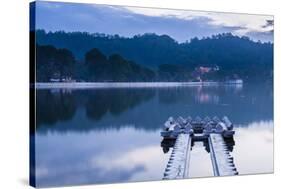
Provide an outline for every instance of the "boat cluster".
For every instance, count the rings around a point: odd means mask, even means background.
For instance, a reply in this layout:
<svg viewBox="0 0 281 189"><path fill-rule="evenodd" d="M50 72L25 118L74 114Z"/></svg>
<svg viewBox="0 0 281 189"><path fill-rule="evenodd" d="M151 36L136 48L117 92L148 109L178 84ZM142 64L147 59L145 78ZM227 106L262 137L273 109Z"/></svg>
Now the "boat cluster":
<svg viewBox="0 0 281 189"><path fill-rule="evenodd" d="M225 138L232 138L235 132L233 129L233 125L227 117L225 116L221 119L220 119L216 116L211 119L211 118L207 116L203 119L202 120L199 116L194 119L190 117L184 118L180 116L176 119L172 118L174 117L169 117L167 121L165 123L163 129L163 131L161 131L161 136L167 139L176 139L178 135L182 133L186 134L195 135L209 136L212 133L220 134Z"/></svg>

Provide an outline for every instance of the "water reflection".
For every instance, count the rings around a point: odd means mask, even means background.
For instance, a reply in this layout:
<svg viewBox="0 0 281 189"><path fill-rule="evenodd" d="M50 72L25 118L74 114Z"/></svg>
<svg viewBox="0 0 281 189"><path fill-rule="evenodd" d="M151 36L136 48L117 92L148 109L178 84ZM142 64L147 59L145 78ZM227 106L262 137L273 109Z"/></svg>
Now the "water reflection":
<svg viewBox="0 0 281 189"><path fill-rule="evenodd" d="M77 103L75 103L75 97L71 92L71 91L66 92L62 90L56 91L51 90L45 91L38 90L36 95L36 121L37 127L40 127L40 125L45 124L49 126L53 125L59 121L66 121L72 119L75 114L77 107Z"/></svg>
<svg viewBox="0 0 281 189"><path fill-rule="evenodd" d="M37 90L37 131L43 133L49 130L62 132L71 131L83 131L109 129L114 128L119 129L120 126L129 125L134 125L134 127L149 130L155 130L161 128L164 121L170 116L185 116L189 115L194 117L199 115L204 116L220 116L227 115L239 125L247 124L253 121L266 120L271 120L273 113L273 102L272 89L268 86L256 87L258 86L249 86L242 89L237 89L233 86L203 87L196 87L160 88L138 89L104 89L82 90ZM81 122L80 124L71 124Z"/></svg>
<svg viewBox="0 0 281 189"><path fill-rule="evenodd" d="M41 126L41 124L53 124L57 121L66 120L70 119L73 117L77 107L82 106L86 109L87 117L94 120L100 120L105 114L109 112L113 115L118 115L123 112L139 104L143 101L147 100L154 96L155 91L151 90L124 90L120 89L108 90L86 90L74 91L62 89L57 89L55 90L37 90L36 98L37 107L38 111L37 116L37 126Z"/></svg>
<svg viewBox="0 0 281 189"><path fill-rule="evenodd" d="M95 132L90 132L82 134L76 133L68 133L63 135L56 133L49 135L38 135L37 138L36 150L37 182L39 186L54 186L84 184L95 183L103 183L122 182L146 180L159 180L162 176L162 172L168 157L163 156L159 144L159 131L155 132L147 132L141 131L128 127L123 127L119 131L115 130L111 130Z"/></svg>
<svg viewBox="0 0 281 189"><path fill-rule="evenodd" d="M191 153L190 159L189 176L190 178L199 177L206 177L213 176L213 170L211 161L210 156L210 154L205 151L207 145L202 142L198 142L195 142L192 148Z"/></svg>
<svg viewBox="0 0 281 189"><path fill-rule="evenodd" d="M274 133L273 135L273 121L271 120L269 121L263 121L250 123L246 127L242 127L236 128L235 141L235 147L232 154L235 158L236 167L239 171L239 174L267 173L273 173L274 152L273 154L274 147L273 142Z"/></svg>
<svg viewBox="0 0 281 189"><path fill-rule="evenodd" d="M86 111L88 117L94 120L99 120L107 113L118 116L119 115L123 112L135 107L136 106L140 104L144 101L146 101L150 99L154 96L155 91L151 90L128 90L117 89L113 90L107 90L89 91L87 94L87 100L85 105Z"/></svg>
<svg viewBox="0 0 281 189"><path fill-rule="evenodd" d="M201 87L132 89L52 90L36 90L37 121L36 140L36 169L37 183L39 187L86 184L121 182L153 180L161 180L170 154L169 148L163 151L160 145L161 141L160 132L164 122L170 115L175 117L191 115L193 117L199 115L203 117L207 115L212 116L220 116L227 115L236 126L235 144L230 145L230 150L234 158L235 164L240 174L264 173L273 171L273 96L271 86L246 86L239 88L225 87ZM202 164L207 155L208 147L202 151L194 151L197 155L192 160L192 167L199 170L192 176L209 175L207 164ZM199 145L194 143L194 149ZM205 144L200 143L199 147Z"/></svg>
<svg viewBox="0 0 281 189"><path fill-rule="evenodd" d="M159 134L160 130L154 132L142 131L129 127L123 127L120 130L94 131L82 134L76 133L69 133L62 135L58 133L54 133L47 135L38 135L36 141L36 150L37 182L39 186L54 186L84 184L102 183L123 182L151 180L157 180L162 179L164 170L170 154L163 154L162 150L159 146L160 138ZM248 125L236 129L235 140L235 146L232 153L237 168L240 174L268 173L273 171L273 121L265 122L261 121L252 123ZM193 155L191 160L190 169L190 177L212 176L212 170L209 162L207 160L210 153L206 153L203 144L197 142L193 147L192 151Z"/></svg>

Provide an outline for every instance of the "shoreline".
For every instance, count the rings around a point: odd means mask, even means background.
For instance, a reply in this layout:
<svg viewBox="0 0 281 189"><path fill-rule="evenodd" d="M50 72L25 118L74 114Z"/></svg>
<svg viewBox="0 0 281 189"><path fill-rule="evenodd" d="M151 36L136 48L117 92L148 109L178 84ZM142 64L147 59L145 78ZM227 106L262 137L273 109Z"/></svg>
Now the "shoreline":
<svg viewBox="0 0 281 189"><path fill-rule="evenodd" d="M72 88L76 89L93 88L151 88L170 87L182 87L203 86L212 86L233 85L239 85L239 86L243 85L243 83L239 83L219 82L38 82L34 84L31 84L31 87L35 87L37 89L43 89L64 88Z"/></svg>

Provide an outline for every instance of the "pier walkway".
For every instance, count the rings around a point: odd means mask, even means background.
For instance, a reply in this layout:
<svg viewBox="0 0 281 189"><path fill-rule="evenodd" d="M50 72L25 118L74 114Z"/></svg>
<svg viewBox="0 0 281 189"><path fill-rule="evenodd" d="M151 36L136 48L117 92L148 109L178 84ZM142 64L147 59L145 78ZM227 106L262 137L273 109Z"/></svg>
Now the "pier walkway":
<svg viewBox="0 0 281 189"><path fill-rule="evenodd" d="M164 153L168 152L171 147L172 151L165 170L163 179L170 179L189 178L189 168L190 156L193 143L197 141L203 141L207 152L210 153L214 176L220 176L237 175L238 173L234 163L233 157L231 157L230 152L233 148L234 143L233 136L235 133L233 130L233 125L226 116L220 119L218 117L201 119L199 116L193 119L191 117L185 118L180 117L175 120L174 118L170 117L164 125L163 131L161 133L163 140L161 143Z"/></svg>
<svg viewBox="0 0 281 189"><path fill-rule="evenodd" d="M189 150L191 146L191 139L190 135L184 134L179 134L177 138L173 149L164 174L164 179L169 179L184 178L185 175L188 175L188 171L189 159L190 155Z"/></svg>

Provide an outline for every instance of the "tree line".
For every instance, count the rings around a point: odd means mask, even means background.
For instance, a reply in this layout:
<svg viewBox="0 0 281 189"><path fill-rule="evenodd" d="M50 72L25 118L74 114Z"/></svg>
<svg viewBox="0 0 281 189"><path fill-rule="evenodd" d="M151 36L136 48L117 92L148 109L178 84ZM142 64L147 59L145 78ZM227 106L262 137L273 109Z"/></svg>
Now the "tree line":
<svg viewBox="0 0 281 189"><path fill-rule="evenodd" d="M84 32L49 32L47 33L43 30L36 30L37 49L48 48L47 52L53 52L52 56L45 56L43 50L41 54L37 53L38 58L37 63L42 65L39 65L37 70L39 73L37 79L41 81L48 81L52 74L48 74L52 69L54 75L58 76L69 75L78 80L93 81L188 81L195 80L199 77L203 80L223 80L235 78L239 78L250 81L261 80L271 81L273 77L273 43L254 42L247 37L241 37L235 36L230 33L220 34L200 39L194 38L184 43L179 43L167 35L161 35L151 34L137 35L131 38L127 38L116 35L95 34L91 34ZM199 73L197 68L201 66L208 67L219 67L219 70L207 73ZM56 62L64 62L68 61L60 67ZM46 61L52 62L46 68Z"/></svg>
<svg viewBox="0 0 281 189"><path fill-rule="evenodd" d="M121 56L117 54L114 54L107 57L101 51L96 48L91 49L90 51L86 53L83 61L76 61L71 51L64 49L58 49L52 46L36 45L36 78L37 82L48 82L54 80L60 81L73 80L83 81L98 82L132 82L141 81L145 82L149 81L153 81L156 79L155 72L148 68L139 65L131 61L125 59Z"/></svg>

